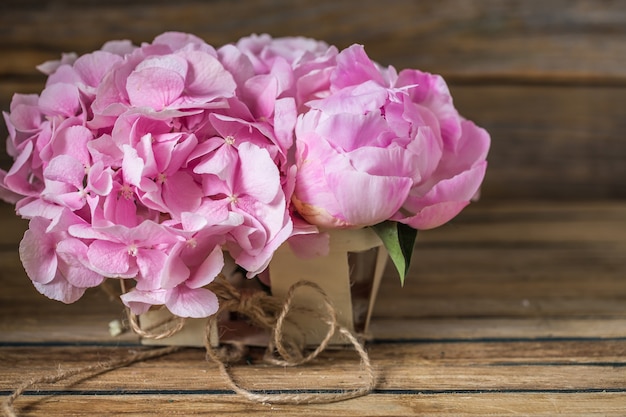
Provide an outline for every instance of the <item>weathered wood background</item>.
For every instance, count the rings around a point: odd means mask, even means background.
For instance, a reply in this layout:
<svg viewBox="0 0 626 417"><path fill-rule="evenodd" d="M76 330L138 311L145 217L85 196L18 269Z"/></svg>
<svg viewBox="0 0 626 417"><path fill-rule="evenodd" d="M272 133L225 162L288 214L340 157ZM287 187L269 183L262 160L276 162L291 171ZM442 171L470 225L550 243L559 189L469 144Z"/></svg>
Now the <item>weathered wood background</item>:
<svg viewBox="0 0 626 417"><path fill-rule="evenodd" d="M376 393L363 399L328 405L289 407L247 404L225 390L216 368L203 362L203 351L190 349L156 361L140 364L65 387L43 386L17 402L23 415L249 415L253 414L374 416L393 415L622 415L626 414L626 43L626 2L615 0L383 0L259 0L255 1L201 0L0 0L0 108L7 111L13 92L38 93L46 80L34 67L65 52L88 53L110 39L129 39L139 44L166 30L190 31L217 47L252 33L310 36L342 47L361 42L374 60L400 69L410 67L442 74L447 79L460 112L489 130L493 138L488 171L481 198L449 225L420 235L412 269L402 289L390 270L383 284L371 327L376 340L368 347L382 380ZM128 334L112 341L107 332L107 321L121 316L120 308L96 290L71 307L44 299L32 287L20 265L16 248L26 225L5 205L0 210L0 394L7 395L22 379L125 354L138 348L136 337ZM251 388L322 390L346 387L358 381L360 374L352 353L328 352L310 368L278 370L259 364L259 352L253 353L248 364L235 371ZM0 165L6 168L11 162L2 154Z"/></svg>
<svg viewBox="0 0 626 417"><path fill-rule="evenodd" d="M154 36L166 30L193 32L216 47L252 33L268 33L274 36L304 35L344 47L354 43L362 43L371 57L381 63L399 68L417 68L441 74L448 80L457 105L463 114L487 128L494 135L489 174L484 187L485 198L621 198L626 196L626 160L624 104L626 100L626 6L623 2L606 0L445 0L437 1L389 0L337 1L333 0L183 1L73 0L3 0L0 7L0 107L7 110L13 92L39 92L45 80L34 67L46 60L58 58L62 52L88 53L110 39L130 39L136 43L151 41Z"/></svg>

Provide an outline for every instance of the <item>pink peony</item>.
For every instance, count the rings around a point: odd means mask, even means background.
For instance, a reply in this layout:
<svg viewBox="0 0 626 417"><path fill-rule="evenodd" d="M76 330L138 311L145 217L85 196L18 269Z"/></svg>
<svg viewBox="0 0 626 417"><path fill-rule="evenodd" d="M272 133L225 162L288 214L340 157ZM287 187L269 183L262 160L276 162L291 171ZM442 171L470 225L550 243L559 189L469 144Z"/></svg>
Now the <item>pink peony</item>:
<svg viewBox="0 0 626 417"><path fill-rule="evenodd" d="M337 65L331 76L330 94L325 98L308 102L310 110L299 117L296 127L296 161L298 170L293 200L300 213L311 223L330 228L371 226L389 219L399 221L417 229L435 228L448 221L460 212L477 192L485 173L489 137L485 131L459 116L453 106L447 89L439 77L412 71L396 75L393 69L382 70L367 57L362 47L355 45L341 52L337 58Z"/></svg>

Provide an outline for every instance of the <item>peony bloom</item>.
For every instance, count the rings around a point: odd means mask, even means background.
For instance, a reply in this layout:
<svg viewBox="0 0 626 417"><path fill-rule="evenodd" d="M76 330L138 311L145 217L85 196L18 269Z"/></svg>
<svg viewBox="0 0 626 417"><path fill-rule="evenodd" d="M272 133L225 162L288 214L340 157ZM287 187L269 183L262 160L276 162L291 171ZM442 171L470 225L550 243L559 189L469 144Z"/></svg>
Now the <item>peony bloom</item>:
<svg viewBox="0 0 626 417"><path fill-rule="evenodd" d="M458 214L477 192L484 176L489 138L486 132L460 117L453 106L445 84L436 83L440 78L420 73L402 73L399 78L392 69L383 70L368 58L361 46L355 45L337 55L337 65L331 76L330 94L325 98L308 102L310 109L299 117L296 127L296 162L298 169L293 202L302 216L313 224L329 228L350 228L371 226L389 219L399 221L417 229L426 229L439 226Z"/></svg>

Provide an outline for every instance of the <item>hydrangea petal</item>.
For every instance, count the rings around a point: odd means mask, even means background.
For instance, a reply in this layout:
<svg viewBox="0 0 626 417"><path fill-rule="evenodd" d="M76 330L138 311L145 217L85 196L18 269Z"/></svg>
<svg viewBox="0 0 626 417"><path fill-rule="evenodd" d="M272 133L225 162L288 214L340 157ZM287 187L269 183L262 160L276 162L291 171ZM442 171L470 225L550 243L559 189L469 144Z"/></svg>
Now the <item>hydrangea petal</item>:
<svg viewBox="0 0 626 417"><path fill-rule="evenodd" d="M54 248L55 242L52 236L47 234L46 230L50 223L50 221L41 217L34 217L29 224L29 229L25 232L19 247L19 253L21 261L27 274L32 281L42 284L48 284L55 278L58 262Z"/></svg>
<svg viewBox="0 0 626 417"><path fill-rule="evenodd" d="M34 287L42 294L51 299L68 304L73 303L82 297L85 291L85 288L80 288L73 285L59 275L54 279L47 283L43 284L39 282L33 282Z"/></svg>
<svg viewBox="0 0 626 417"><path fill-rule="evenodd" d="M120 298L125 305L130 309L133 314L139 315L147 312L152 306L165 304L168 296L168 291L162 289L150 291L142 291L134 289L120 296Z"/></svg>
<svg viewBox="0 0 626 417"><path fill-rule="evenodd" d="M184 285L180 285L172 290L168 299L165 304L170 311L175 315L180 317L201 318L207 317L216 313L218 309L219 304L217 296L212 292L204 288L189 288Z"/></svg>

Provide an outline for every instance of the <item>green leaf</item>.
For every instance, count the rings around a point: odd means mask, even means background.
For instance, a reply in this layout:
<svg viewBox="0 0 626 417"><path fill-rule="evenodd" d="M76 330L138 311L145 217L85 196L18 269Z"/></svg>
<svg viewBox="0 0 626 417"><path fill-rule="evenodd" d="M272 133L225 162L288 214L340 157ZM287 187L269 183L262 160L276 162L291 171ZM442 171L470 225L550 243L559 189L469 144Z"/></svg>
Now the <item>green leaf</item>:
<svg viewBox="0 0 626 417"><path fill-rule="evenodd" d="M409 268L414 246L417 236L417 230L402 223L391 221L386 221L370 227L377 233L395 265L400 277L401 284L403 287L405 278Z"/></svg>

